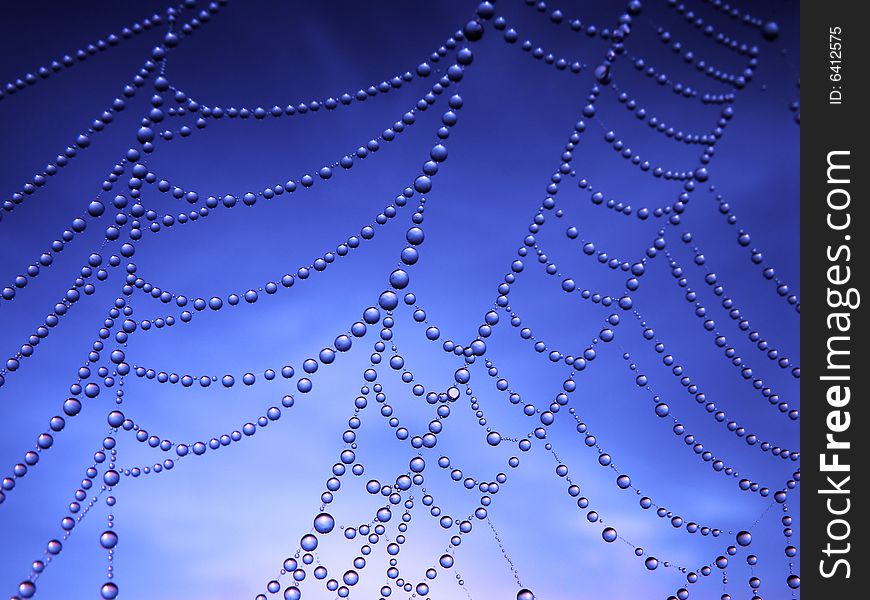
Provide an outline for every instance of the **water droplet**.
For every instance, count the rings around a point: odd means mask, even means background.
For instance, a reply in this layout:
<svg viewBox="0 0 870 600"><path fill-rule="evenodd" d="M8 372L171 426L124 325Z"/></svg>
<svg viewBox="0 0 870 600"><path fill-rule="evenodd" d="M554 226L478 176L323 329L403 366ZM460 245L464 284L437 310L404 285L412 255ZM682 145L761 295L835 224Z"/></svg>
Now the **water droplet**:
<svg viewBox="0 0 870 600"><path fill-rule="evenodd" d="M117 545L118 541L118 535L114 531L108 530L102 533L100 537L100 542L101 546L107 549L113 548Z"/></svg>
<svg viewBox="0 0 870 600"><path fill-rule="evenodd" d="M317 532L323 534L331 532L335 525L335 520L329 513L320 513L314 520L314 527Z"/></svg>

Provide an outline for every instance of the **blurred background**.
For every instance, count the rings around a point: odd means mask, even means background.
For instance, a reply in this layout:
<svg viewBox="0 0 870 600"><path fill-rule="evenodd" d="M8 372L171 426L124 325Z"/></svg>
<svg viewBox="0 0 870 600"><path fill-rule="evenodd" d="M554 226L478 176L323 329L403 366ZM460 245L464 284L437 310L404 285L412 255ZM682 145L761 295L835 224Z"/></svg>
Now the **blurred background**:
<svg viewBox="0 0 870 600"><path fill-rule="evenodd" d="M380 325L311 376L311 392L297 391L304 363L335 343L389 287L420 193L382 227L374 220L421 173L452 92L464 100L425 206L420 261L406 271L428 325L400 302L377 376L395 416L414 436L425 432L436 410L399 378L404 370L429 391L461 390L434 448L415 449L396 435L371 392L357 432L355 463L365 466L363 475L345 474L328 510L338 525L321 539L316 562L340 580L366 542L342 537L340 529L371 522L388 499L365 491L369 479L392 486L418 452L426 461L423 486L445 515L465 520L489 494L488 512L453 550L453 568L437 565L459 528L443 529L414 485L412 516L397 562L403 580L428 582L428 598L513 598L525 587L541 599L663 597L674 595L687 578L678 568L644 568L648 555L692 571L715 560L742 530L752 530L752 544L731 559L725 585L719 568L689 587L692 598L750 597L749 577L758 576L765 599L792 598L780 507L772 497L800 466L742 440L697 402L645 338L632 312L563 292L561 280L619 299L630 275L606 259L637 263L664 227L668 249L728 344L791 409L799 409L798 380L755 346L703 279L712 270L740 312L780 354L799 366L799 315L762 271L768 267L799 296L798 2L775 0L734 5L780 30L773 42L711 1L688 0L682 14L666 0L645 0L626 43L627 53L703 94L729 94L733 87L706 76L658 38L661 27L699 60L729 73L742 73L747 60L683 18L686 10L738 42L759 46L758 67L733 104L734 115L676 226L661 218L638 219L637 209L673 205L684 185L640 170L604 140L608 130L651 164L680 173L696 170L703 146L680 142L653 130L602 83L593 118L582 114L610 41L585 33L588 25L612 29L626 9L623 2L577 2L539 7L520 0L498 0L496 10L520 35L512 45L489 19L462 79L393 141L324 182L316 172L376 138L411 109L436 81L434 74L351 105L294 116L212 119L199 131L190 115L171 117L154 129L192 127L190 139L157 140L146 165L159 177L204 196L251 192L311 173L317 182L310 189L212 211L207 218L143 233L134 255L139 278L187 298L223 298L222 309L197 312L191 322L135 331L124 350L128 364L171 374L219 377L208 388L130 375L124 379L122 411L152 436L190 445L239 431L293 394L294 406L241 442L184 458L137 441L133 430L116 432L119 468L130 469L176 459L173 470L123 477L116 488L114 579L123 598L225 599L282 596L266 589L309 531L341 451ZM474 15L477 2L274 2L232 1L168 54L165 76L203 106L266 108L340 97L414 70ZM164 22L0 101L2 198L7 201L118 98L167 30ZM634 308L716 408L771 445L799 451L798 424L769 402L722 352L659 252L631 293ZM54 538L108 429L107 414L114 409L116 383L84 406L0 503L0 585L12 596ZM0 386L0 469L7 478L62 407L124 282L126 258L73 307ZM114 164L132 147L153 91L153 78L71 162L0 221L0 288L13 284L93 201ZM6 83L168 7L161 2L38 2L6 2L0 38L0 80ZM127 190L128 171L103 199L107 208L10 301L0 300L0 336L4 358L13 357L64 296L94 251L106 262L129 237L101 246L116 211L110 199ZM549 276L532 248L508 297L523 325L512 327L505 310L470 371L474 402L453 379L464 359L441 348L445 339L467 347L476 338L540 206L578 119L587 125L557 195L536 240L560 276ZM37 582L37 598L97 598L109 564L98 538L107 525L106 492L79 522ZM708 134L724 107L681 96L639 71L622 55L611 68L611 82L660 120L684 132ZM349 596L380 598L402 505L398 506ZM591 346L597 357L575 376L576 388L541 441L533 433L573 369L549 358L551 350L579 357ZM376 236L290 289L279 282L362 231L374 226ZM130 296L134 320L154 320L183 311L138 289ZM692 534L638 505L641 494L684 520L723 530L722 536ZM719 473L672 430L674 418L739 475ZM140 200L162 216L194 209L146 184ZM601 467L567 409L572 408L619 470ZM581 180L632 209L629 216L593 203ZM525 40L584 69L559 69L520 47ZM304 598L335 598L309 570L300 587ZM464 488L462 478L495 483L498 472L508 476L495 494ZM590 506L581 509L555 468L562 463ZM620 316L613 341L592 344L612 313ZM798 490L787 495L795 541L800 533ZM229 306L228 295L259 289L257 302ZM509 439L490 446L488 428L507 438L532 440L528 452ZM110 364L111 338L87 381L100 383L97 366ZM737 487L743 477L771 490L767 497ZM495 384L502 376L521 398L517 407ZM608 254L604 263L582 251L585 241ZM393 343L405 362L400 371L388 367ZM656 417L653 393L670 407L670 417ZM621 540L604 542L604 526L616 528ZM622 472L641 493L614 483ZM445 70L455 59L451 50L435 67ZM749 246L738 244L739 229L751 233ZM439 341L426 339L428 326L440 328ZM639 372L646 376L652 393L635 383ZM292 380L279 374L285 364L296 369ZM751 262L753 248L764 253L761 266ZM486 359L498 368L498 377L487 376ZM576 17L584 24L580 34L567 23ZM707 259L696 266L693 246Z"/></svg>

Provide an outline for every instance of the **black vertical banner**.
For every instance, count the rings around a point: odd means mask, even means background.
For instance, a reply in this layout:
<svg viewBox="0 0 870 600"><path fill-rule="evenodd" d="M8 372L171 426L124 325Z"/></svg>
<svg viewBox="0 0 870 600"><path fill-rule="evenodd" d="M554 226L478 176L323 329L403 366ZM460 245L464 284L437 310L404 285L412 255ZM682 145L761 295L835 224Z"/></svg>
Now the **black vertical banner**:
<svg viewBox="0 0 870 600"><path fill-rule="evenodd" d="M811 599L864 597L859 584L866 576L861 558L866 554L863 523L858 520L865 514L870 472L866 464L870 422L866 413L868 375L862 362L868 357L865 307L870 256L867 249L870 224L867 207L867 180L870 175L866 149L870 100L867 93L870 55L863 3L844 0L801 2L801 207L802 353L801 449L802 453L800 570L802 597Z"/></svg>

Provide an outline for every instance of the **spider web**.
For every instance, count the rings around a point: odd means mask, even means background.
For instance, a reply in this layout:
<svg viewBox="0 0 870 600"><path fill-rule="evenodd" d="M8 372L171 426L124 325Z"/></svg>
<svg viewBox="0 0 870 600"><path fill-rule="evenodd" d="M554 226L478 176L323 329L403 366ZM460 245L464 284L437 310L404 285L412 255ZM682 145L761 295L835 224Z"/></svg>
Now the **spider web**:
<svg viewBox="0 0 870 600"><path fill-rule="evenodd" d="M226 2L175 5L5 84L0 100L9 100L85 60L143 35L160 40L111 105L56 159L4 200L0 228L12 228L17 207L32 202L111 126L134 99L151 95L131 147L112 168L95 196L56 241L3 290L0 305L24 302L35 280L51 270L57 255L100 222L106 233L43 323L19 345L0 373L0 387L29 374L18 372L51 341L53 330L88 297L108 287L115 296L95 333L92 348L76 374L61 408L1 480L0 504L9 505L32 471L48 461L65 460L53 446L90 405L106 413L102 433L92 440L93 461L84 468L59 527L18 585L15 598L36 596L41 578L69 553L70 538L92 510L107 515L99 540L108 561L100 596L111 599L127 591L114 554L124 551L124 523L115 524L115 505L159 477L172 478L237 444L252 445L318 398L321 382L329 388L337 365L356 359L353 397L330 400L327 410L347 415L338 451L309 523L273 562L274 577L249 594L257 597L480 597L473 584L480 558L466 549L474 538L488 537L518 600L547 597L504 536L498 501L516 486L537 486L557 475L571 504L537 511L576 511L601 545L617 547L641 571L670 573L678 584L669 599L708 593L798 597L796 513L788 508L800 480L795 385L800 376L794 349L779 347L763 336L751 302L737 300L748 287L713 267L724 253L744 253L745 274L762 277L784 311L800 314L799 297L768 261L716 186L715 155L762 60L762 43L780 33L772 23L716 0L690 5L668 0L651 6L630 2L612 23L589 24L543 2L526 2L519 20L486 1L456 22L465 24L407 71L356 91L299 103L244 107L222 106L188 91L167 66L174 52L220 15ZM589 85L562 147L553 149L554 169L513 257L489 257L504 268L488 306L462 305L480 323L472 334L432 316L444 313L443 302L415 283L438 266L427 260L428 224L449 200L438 195L439 176L451 168L454 132L462 129L468 79L486 77L475 60L481 38L499 37L505 62L528 60ZM428 155L417 173L397 177L396 195L373 218L314 259L257 285L229 293L167 287L168 273L138 263L153 238L193 227L231 209L257 210L265 204L294 201L355 173L422 128L431 128ZM371 277L387 284L370 298L349 292L344 301L355 306L356 320L329 323L331 344L319 351L294 338L300 359L232 373L177 371L170 352L161 366L142 363L134 343L159 329L218 328L225 313L236 309L252 327L273 296L298 295L315 304L317 284L387 238L391 260ZM334 162L272 184L201 192L151 162L164 145L180 145L226 123L310 118L317 113L339 113L400 95L404 108L395 122ZM725 527L679 510L679 494L665 506L652 491L657 469L629 473L620 467L638 452L606 443L616 423L587 417L588 379L608 359L609 376L629 382L645 413L664 424L697 466L729 481L733 494L758 497L758 511L740 515L740 527ZM142 421L124 393L134 385L217 393L273 386L279 397L235 429L180 441L166 432L174 424ZM619 504L597 501L573 466L574 454L596 467L657 526L710 540L689 563L637 542ZM691 372L690 362L658 328L673 310L682 327L700 332L692 343L714 348L746 396L786 424L774 432L752 429L753 418L719 396L719 383ZM647 179L650 198L665 197L656 187L678 186L677 197L648 205L622 199L574 156L593 143L604 161L621 159ZM645 252L624 259L606 252L607 235L571 212L577 198L630 223L654 224ZM690 168L679 167L632 148L603 113L625 109L664 144L686 146L698 156ZM595 320L584 320L581 348L545 342L539 298L547 294L580 306ZM642 106L644 91L630 73L672 93L673 102L716 115L706 128L688 132ZM757 481L730 462L728 447L715 452L700 439L720 434L751 449L754 462L777 460L793 473L782 482ZM601 42L605 52L562 57L519 32L536 19L576 36ZM779 581L762 581L755 564L777 561L758 547L756 527L772 513L782 522L786 559L778 562ZM727 249L692 232L685 221L700 202L715 203L732 240ZM632 41L640 29L655 36L705 83L691 86ZM639 289L677 286L686 305L666 308L638 301ZM475 450L456 454L438 443L456 429ZM694 28L707 38L711 60L681 41ZM656 13L677 13L682 29L660 27ZM740 558L750 566L740 583L727 576ZM128 463L127 447L147 449L148 460ZM701 429L685 425L693 409L705 419ZM532 377L523 364L534 359L546 365ZM342 500L366 514L356 519ZM417 528L424 544L413 545Z"/></svg>

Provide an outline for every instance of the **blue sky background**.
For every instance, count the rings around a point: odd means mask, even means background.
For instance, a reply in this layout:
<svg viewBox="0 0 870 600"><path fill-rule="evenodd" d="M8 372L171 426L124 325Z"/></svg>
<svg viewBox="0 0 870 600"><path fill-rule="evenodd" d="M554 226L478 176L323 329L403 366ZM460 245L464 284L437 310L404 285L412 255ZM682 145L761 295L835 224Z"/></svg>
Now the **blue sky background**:
<svg viewBox="0 0 870 600"><path fill-rule="evenodd" d="M191 323L133 334L125 351L129 363L168 372L236 376L235 387L184 387L128 376L122 410L152 434L190 444L236 430L295 392L296 404L248 440L179 461L173 471L122 480L117 489L115 578L123 598L233 599L261 594L310 529L361 385L378 327L314 376L311 394L296 393L295 380L263 380L264 369L301 365L348 329L390 284L417 196L372 239L311 279L256 302L197 314ZM726 34L760 47L759 68L739 99L710 166L710 179L693 193L679 228L594 206L579 178L636 208L672 204L682 184L653 177L622 159L602 138L610 128L649 161L680 171L695 169L700 149L656 134L603 89L560 191L561 219L549 214L538 240L551 260L581 287L621 296L627 276L588 257L563 233L571 225L611 256L638 261L661 228L699 298L740 356L793 408L799 408L798 381L756 349L719 305L679 235L688 231L752 327L799 366L799 316L749 259L752 247L799 296L799 129L790 106L798 97L798 3L776 0L744 4L756 15L781 27L774 43L701 1L690 8ZM748 478L778 491L800 465L748 446L696 404L645 340L632 314L568 295L532 256L510 294L510 306L549 348L578 355L596 336L611 312L622 317L613 342L596 344L597 358L576 378L577 389L548 432L548 440L605 524L659 559L695 568L714 560L734 538L691 535L639 507L634 490L620 490L577 433L567 408L573 407L622 471L647 495L686 519L730 531L751 530L763 598L791 598L779 504L737 488L737 479L713 471L655 415L649 393L637 386L622 354L628 351L677 418L711 451ZM594 82L592 72L608 48L606 41L573 32L518 0L498 0L497 9L526 40L588 65L578 76L534 59L488 24L459 88L464 103L425 209L425 240L409 286L445 339L470 344L520 246ZM278 3L232 2L169 55L167 77L205 105L273 107L355 91L413 69L473 15L476 2ZM368 225L416 177L429 154L447 95L395 140L326 183L248 207L218 208L206 219L144 235L134 259L144 280L192 298L240 294L310 263ZM494 497L488 516L521 581L541 599L668 597L686 582L675 569L647 570L626 543L606 544L555 473L556 461L537 439L525 454L506 441L493 449L463 393L426 458L425 486L447 515L469 515L481 496L454 482L435 462L444 454L466 475L489 482L502 470L509 478ZM213 121L186 140L159 143L147 166L160 176L206 195L257 189L315 171L349 153L401 118L432 85L432 77L339 110L275 119ZM0 102L2 196L5 200L103 111L142 64L161 34L149 31ZM0 504L0 585L11 595L53 537L106 429L114 392L105 389L57 434L55 444ZM649 263L633 305L712 402L761 438L797 451L798 427L743 380L703 328L661 255ZM79 302L0 389L0 469L6 478L61 406L122 283L119 268ZM11 284L90 203L113 164L131 147L151 90L142 93L64 170L0 222L0 288ZM0 81L8 81L164 7L160 2L121 4L89 0L83 3L15 2L0 26ZM0 301L1 352L12 357L62 296L91 252L99 248L113 211L109 210L10 301ZM372 398L361 416L357 454L364 476L345 475L330 510L341 527L370 522L385 499L365 492L366 480L394 481L417 451L396 439ZM745 61L688 24L663 0L646 0L629 39L628 51L703 92L724 93L729 88L698 73L656 39L661 26L710 63L735 72ZM486 520L475 520L456 552L455 570L438 568L430 598L514 598L519 588ZM38 583L38 598L94 598L106 577L106 552L97 543L109 512L100 501L77 527ZM526 402L546 410L570 371L535 350L501 314L485 356ZM623 57L614 66L614 81L659 118L685 131L709 132L722 108L680 98L630 67ZM435 391L446 391L463 361L428 340L405 306L397 308L394 342L416 381ZM399 561L402 578L417 584L450 542L413 489L416 505ZM540 425L499 393L478 358L470 382L489 426L505 436L523 437ZM384 364L377 370L395 414L413 433L425 428L435 412ZM318 557L334 577L348 569L362 542L343 540L338 529L322 539ZM376 544L350 597L373 598L387 581L385 541ZM121 431L116 436L121 467L152 464L170 456ZM624 9L621 3L585 2L563 7L567 17L611 27ZM728 568L728 594L749 597L747 551L741 549ZM137 320L181 312L137 290L131 300ZM162 214L189 208L149 186L142 202ZM692 598L719 598L723 591L721 571L690 587ZM309 575L302 587L304 599L335 597ZM787 500L797 540L801 503L796 489ZM720 192L740 221L729 226L715 195ZM736 244L738 227L753 234L749 249ZM240 384L245 372L258 374L255 386ZM506 465L512 455L522 458L518 470ZM395 538L396 510L387 535Z"/></svg>

